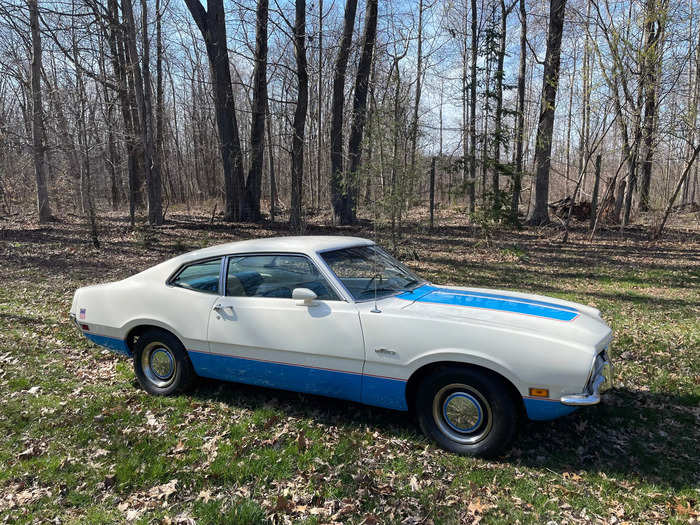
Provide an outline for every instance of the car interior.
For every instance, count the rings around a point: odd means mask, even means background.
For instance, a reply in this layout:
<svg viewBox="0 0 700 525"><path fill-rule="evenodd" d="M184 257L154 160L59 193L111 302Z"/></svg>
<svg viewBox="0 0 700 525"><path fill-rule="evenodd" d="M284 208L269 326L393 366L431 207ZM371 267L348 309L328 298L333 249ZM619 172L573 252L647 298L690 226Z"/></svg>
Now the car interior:
<svg viewBox="0 0 700 525"><path fill-rule="evenodd" d="M253 256L230 258L229 263L226 284L226 296L292 298L292 293L295 288L306 288L311 290L316 294L318 299L327 300L337 300L337 296L314 266L306 258L298 256L276 255L267 256Z"/></svg>

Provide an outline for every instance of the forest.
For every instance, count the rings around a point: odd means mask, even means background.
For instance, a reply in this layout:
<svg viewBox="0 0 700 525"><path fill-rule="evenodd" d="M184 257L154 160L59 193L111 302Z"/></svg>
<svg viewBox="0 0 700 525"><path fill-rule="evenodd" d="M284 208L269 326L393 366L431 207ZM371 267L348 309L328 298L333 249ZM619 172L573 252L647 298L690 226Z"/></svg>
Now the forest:
<svg viewBox="0 0 700 525"><path fill-rule="evenodd" d="M640 0L553 0L549 2L461 0L365 1L235 1L105 0L5 0L0 7L0 214L31 213L41 223L71 212L82 218L97 246L102 214L128 210L131 226L141 217L154 227L163 223L173 209L206 209L214 221L228 222L284 221L297 234L315 217L325 217L328 224L349 225L365 219L400 235L402 223L414 209L453 210L467 223L510 226L555 224L568 229L571 220L587 221L589 230L641 223L653 238L659 236L671 214L696 211L699 199L700 7L696 1Z"/></svg>

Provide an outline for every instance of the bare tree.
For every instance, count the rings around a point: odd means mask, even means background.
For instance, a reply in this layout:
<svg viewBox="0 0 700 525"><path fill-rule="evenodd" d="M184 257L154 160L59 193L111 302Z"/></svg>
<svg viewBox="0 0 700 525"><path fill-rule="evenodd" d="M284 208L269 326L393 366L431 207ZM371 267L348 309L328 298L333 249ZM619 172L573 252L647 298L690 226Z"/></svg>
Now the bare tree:
<svg viewBox="0 0 700 525"><path fill-rule="evenodd" d="M358 66L355 84L350 135L348 149L349 162L348 179L350 187L347 202L348 209L344 211L350 222L354 222L356 218L356 204L358 200L359 183L357 175L361 163L362 143L364 128L366 120L368 87L372 66L373 53L376 36L378 9L377 0L367 0L367 11L362 42L362 50Z"/></svg>
<svg viewBox="0 0 700 525"><path fill-rule="evenodd" d="M143 54L142 59L143 81L143 91L141 107L142 120L144 133L144 142L146 175L148 199L148 220L150 225L159 225L163 224L162 199L162 185L160 169L160 162L156 159L157 155L155 145L152 94L150 67L150 42L148 36L148 7L147 0L141 0L142 32L142 44ZM123 0L126 4L130 0Z"/></svg>
<svg viewBox="0 0 700 525"><path fill-rule="evenodd" d="M667 0L647 0L645 6L645 33L644 54L642 58L644 64L643 69L644 75L642 79L644 94L644 112L642 133L643 141L643 150L641 162L641 167L639 211L649 211L649 197L656 137L657 113L657 99L661 70L661 46L667 18Z"/></svg>
<svg viewBox="0 0 700 525"><path fill-rule="evenodd" d="M476 0L471 0L471 48L470 81L470 122L469 126L470 144L469 172L470 176L468 189L469 193L469 205L471 214L475 211L476 160L476 114L477 92L477 69L478 47L477 18L477 4Z"/></svg>
<svg viewBox="0 0 700 525"><path fill-rule="evenodd" d="M224 175L225 219L231 221L240 219L243 206L244 188L243 163L236 113L235 101L233 95L227 46L225 13L222 0L208 0L206 10L199 0L184 0L204 39L213 75L212 86L215 100L216 116Z"/></svg>
<svg viewBox="0 0 700 525"><path fill-rule="evenodd" d="M543 76L542 97L536 141L535 159L536 165L535 196L535 203L529 218L529 223L535 225L541 225L549 222L548 206L549 186L549 180L553 129L554 125L554 113L559 77L560 56L566 0L551 0L545 61Z"/></svg>
<svg viewBox="0 0 700 525"><path fill-rule="evenodd" d="M352 223L351 207L349 206L350 192L344 172L343 159L343 126L346 70L348 61L357 5L357 0L347 0L345 7L344 24L334 70L331 115L330 146L331 168L331 175L330 180L332 205L335 217L343 225Z"/></svg>
<svg viewBox="0 0 700 525"><path fill-rule="evenodd" d="M264 158L264 135L267 100L267 68L268 36L267 32L268 16L268 0L258 0L256 14L256 37L255 66L253 76L252 120L250 138L250 166L246 183L246 196L242 213L242 219L252 221L260 220L260 204L262 177Z"/></svg>
<svg viewBox="0 0 700 525"><path fill-rule="evenodd" d="M291 197L290 228L293 232L301 233L302 227L302 211L304 155L304 142L308 100L308 79L305 38L306 26L305 16L306 6L305 0L296 0L295 6L294 45L296 60L297 88L297 100L293 124L292 148Z"/></svg>
<svg viewBox="0 0 700 525"><path fill-rule="evenodd" d="M51 220L51 210L49 204L49 200L47 180L47 166L44 139L42 94L41 85L42 55L41 35L39 28L39 15L38 0L26 0L29 9L32 50L31 73L32 117L32 141L35 172L36 192L38 219L41 224Z"/></svg>
<svg viewBox="0 0 700 525"><path fill-rule="evenodd" d="M519 11L521 27L520 34L520 51L518 75L517 90L516 156L516 163L513 175L513 192L511 206L511 222L518 223L518 210L520 199L522 179L524 174L523 169L524 124L525 110L525 83L527 52L527 15L526 11L525 0L519 0Z"/></svg>

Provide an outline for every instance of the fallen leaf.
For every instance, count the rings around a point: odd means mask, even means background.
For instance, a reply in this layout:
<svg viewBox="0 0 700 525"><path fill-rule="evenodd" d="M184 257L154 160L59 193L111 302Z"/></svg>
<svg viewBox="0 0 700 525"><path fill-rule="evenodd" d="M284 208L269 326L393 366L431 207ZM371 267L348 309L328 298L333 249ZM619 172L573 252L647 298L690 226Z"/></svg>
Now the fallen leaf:
<svg viewBox="0 0 700 525"><path fill-rule="evenodd" d="M176 492L177 479L174 479L165 484L154 487L149 490L149 495L154 498L166 500L171 495Z"/></svg>

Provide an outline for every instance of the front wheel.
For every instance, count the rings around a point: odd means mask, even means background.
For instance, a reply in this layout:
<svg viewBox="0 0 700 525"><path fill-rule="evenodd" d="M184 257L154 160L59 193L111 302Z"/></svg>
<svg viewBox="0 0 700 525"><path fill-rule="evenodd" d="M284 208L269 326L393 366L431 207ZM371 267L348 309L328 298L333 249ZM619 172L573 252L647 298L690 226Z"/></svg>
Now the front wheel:
<svg viewBox="0 0 700 525"><path fill-rule="evenodd" d="M497 455L506 449L513 439L517 428L518 414L516 404L503 381L497 377L474 369L457 367L439 369L425 378L418 387L416 399L416 411L420 427L426 435L436 441L443 449L460 454L488 457Z"/></svg>
<svg viewBox="0 0 700 525"><path fill-rule="evenodd" d="M172 334L163 330L152 329L141 334L136 342L134 350L134 368L136 377L143 388L148 392L155 395L168 395L188 389L195 376L190 360L183 346L177 338Z"/></svg>

